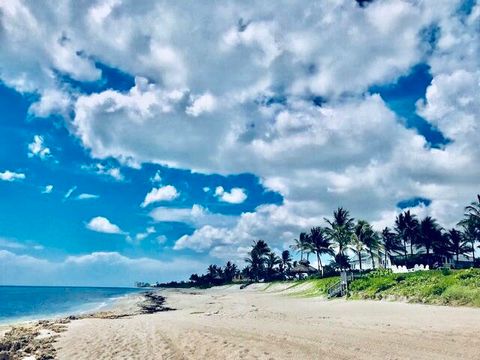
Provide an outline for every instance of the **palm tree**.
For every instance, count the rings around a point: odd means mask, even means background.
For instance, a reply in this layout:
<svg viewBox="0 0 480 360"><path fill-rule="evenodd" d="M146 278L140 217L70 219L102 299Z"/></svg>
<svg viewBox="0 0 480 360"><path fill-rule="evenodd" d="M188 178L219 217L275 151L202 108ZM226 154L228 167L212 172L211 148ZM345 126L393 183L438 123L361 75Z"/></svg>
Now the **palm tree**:
<svg viewBox="0 0 480 360"><path fill-rule="evenodd" d="M298 239L294 239L294 244L290 247L295 251L300 253L301 260L303 260L303 257L304 253L307 253L307 261L308 259L309 245L309 241L308 236L305 232L301 232Z"/></svg>
<svg viewBox="0 0 480 360"><path fill-rule="evenodd" d="M221 268L219 266L212 264L208 266L207 271L207 275L210 280L212 280L216 278L217 276L220 277L221 277L223 273Z"/></svg>
<svg viewBox="0 0 480 360"><path fill-rule="evenodd" d="M403 249L401 242L399 238L390 228L386 227L382 230L381 237L382 235L384 254L384 259L385 265L387 262L387 256L388 256L392 253L400 253Z"/></svg>
<svg viewBox="0 0 480 360"><path fill-rule="evenodd" d="M225 266L224 270L223 271L224 277L226 282L231 282L238 272L238 270L237 266L229 261L228 261Z"/></svg>
<svg viewBox="0 0 480 360"><path fill-rule="evenodd" d="M244 260L249 264L251 274L257 282L264 271L264 269L267 254L270 253L270 249L265 241L261 240L253 242L252 246L252 250L248 253L249 257Z"/></svg>
<svg viewBox="0 0 480 360"><path fill-rule="evenodd" d="M448 231L446 235L448 240L449 248L450 252L455 256L457 263L459 260L459 255L469 252L468 241L466 241L463 237L461 232L453 228Z"/></svg>
<svg viewBox="0 0 480 360"><path fill-rule="evenodd" d="M329 239L335 243L338 249L337 255L344 255L344 251L351 241L351 237L354 225L354 219L350 217L348 210L347 210L340 207L334 211L333 220L325 219L329 225L329 228L326 228L326 233Z"/></svg>
<svg viewBox="0 0 480 360"><path fill-rule="evenodd" d="M291 266L291 263L292 259L289 251L288 250L284 250L281 255L281 269L284 274Z"/></svg>
<svg viewBox="0 0 480 360"><path fill-rule="evenodd" d="M470 250L472 254L472 259L475 264L475 245L477 241L480 241L480 232L477 227L474 220L472 219L466 219L460 222L461 226L462 224L462 234L463 238L466 243L470 244Z"/></svg>
<svg viewBox="0 0 480 360"><path fill-rule="evenodd" d="M272 276L274 272L274 267L282 262L280 258L273 252L269 252L266 256L266 260L267 276L270 279Z"/></svg>
<svg viewBox="0 0 480 360"><path fill-rule="evenodd" d="M465 216L468 218L472 218L477 224L480 228L480 194L478 194L477 197L477 201L473 201L471 204L466 207L465 208Z"/></svg>
<svg viewBox="0 0 480 360"><path fill-rule="evenodd" d="M357 234L357 228L356 228L354 233L352 236L352 240L350 246L353 252L357 255L359 263L359 270L362 271L362 253L365 249L365 245L364 244L360 239L359 234Z"/></svg>
<svg viewBox="0 0 480 360"><path fill-rule="evenodd" d="M375 251L378 257L378 251L380 247L380 239L377 233L367 221L359 220L355 228L355 233L358 238L366 247L370 255L372 263L372 269L375 269Z"/></svg>
<svg viewBox="0 0 480 360"><path fill-rule="evenodd" d="M403 241L405 258L407 255L407 243L411 244L410 245L410 252L413 256L413 248L417 240L418 236L418 228L419 224L417 219L415 215L411 214L409 210L405 211L405 212L398 215L395 221L395 228L399 236Z"/></svg>
<svg viewBox="0 0 480 360"><path fill-rule="evenodd" d="M465 207L465 218L459 223L463 228L463 232L464 236L468 242L471 246L472 256L474 264L475 262L475 245L477 241L480 241L480 195L477 195L477 201L474 201L469 205Z"/></svg>
<svg viewBox="0 0 480 360"><path fill-rule="evenodd" d="M431 257L430 256L430 249L434 248L438 249L438 245L442 242L442 234L441 229L437 223L436 220L429 216L420 221L419 228L419 232L418 237L417 244L425 247L427 258Z"/></svg>
<svg viewBox="0 0 480 360"><path fill-rule="evenodd" d="M321 261L321 255L326 254L334 256L334 252L331 248L331 243L327 236L326 237L326 232L324 228L319 227L315 227L310 230L310 233L308 237L310 241L311 250L315 253L317 257L317 261L318 271L321 272L323 278L324 272L323 265Z"/></svg>

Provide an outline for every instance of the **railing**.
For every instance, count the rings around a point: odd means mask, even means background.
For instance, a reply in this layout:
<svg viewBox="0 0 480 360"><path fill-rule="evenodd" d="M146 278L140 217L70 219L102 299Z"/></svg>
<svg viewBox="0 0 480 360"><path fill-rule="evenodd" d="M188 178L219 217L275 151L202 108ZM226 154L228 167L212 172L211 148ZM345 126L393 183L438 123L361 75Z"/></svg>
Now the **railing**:
<svg viewBox="0 0 480 360"><path fill-rule="evenodd" d="M330 298L340 296L342 296L343 290L342 282L340 281L339 281L335 283L327 289L328 297Z"/></svg>

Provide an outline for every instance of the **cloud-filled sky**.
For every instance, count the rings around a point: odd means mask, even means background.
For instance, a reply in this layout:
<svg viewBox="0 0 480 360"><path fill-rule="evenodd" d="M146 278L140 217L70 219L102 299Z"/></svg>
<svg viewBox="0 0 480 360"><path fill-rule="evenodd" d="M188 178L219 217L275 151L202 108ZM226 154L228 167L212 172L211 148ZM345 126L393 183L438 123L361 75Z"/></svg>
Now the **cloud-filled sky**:
<svg viewBox="0 0 480 360"><path fill-rule="evenodd" d="M211 263L221 264L228 259L241 260L252 240L262 238L278 251L287 248L297 233L319 224L338 206L348 207L354 217L371 221L377 229L392 224L397 213L408 206L417 214L435 216L443 226L453 226L462 215L463 208L480 190L480 3L475 0L376 0L372 1L332 0L311 2L273 1L182 2L121 0L48 2L8 0L0 3L0 284L132 285L135 280L147 281L181 279Z"/></svg>

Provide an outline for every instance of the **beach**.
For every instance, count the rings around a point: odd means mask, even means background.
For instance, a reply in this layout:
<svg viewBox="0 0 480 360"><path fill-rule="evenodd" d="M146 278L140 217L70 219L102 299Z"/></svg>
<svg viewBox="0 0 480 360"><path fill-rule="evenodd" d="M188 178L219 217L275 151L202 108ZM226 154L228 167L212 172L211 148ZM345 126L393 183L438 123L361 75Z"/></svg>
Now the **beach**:
<svg viewBox="0 0 480 360"><path fill-rule="evenodd" d="M284 290L282 286L265 289L265 285L253 285L243 290L236 286L221 287L204 290L160 290L167 300L166 304L177 310L151 314L130 316L114 319L87 318L70 322L54 344L58 359L299 359L472 359L479 359L480 341L478 335L480 328L480 310L475 308L461 308L377 301L326 300L320 297L300 298Z"/></svg>
<svg viewBox="0 0 480 360"><path fill-rule="evenodd" d="M238 285L216 287L204 290L194 289L164 289L151 292L148 299L139 294L126 296L108 311L14 325L13 337L20 343L28 344L29 353L18 353L2 359L132 359L369 359L479 359L480 340L477 335L480 329L480 308L437 306L384 301L328 300L321 297L302 297L298 295L302 288L289 289L287 284L272 285L254 284L241 291ZM3 325L0 338L12 327Z"/></svg>

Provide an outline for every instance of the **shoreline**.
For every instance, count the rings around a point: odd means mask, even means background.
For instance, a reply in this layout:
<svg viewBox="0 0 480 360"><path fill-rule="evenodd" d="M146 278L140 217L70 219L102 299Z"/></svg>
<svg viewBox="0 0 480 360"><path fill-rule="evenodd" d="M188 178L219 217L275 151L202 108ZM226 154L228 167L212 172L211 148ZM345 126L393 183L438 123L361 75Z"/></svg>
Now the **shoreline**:
<svg viewBox="0 0 480 360"><path fill-rule="evenodd" d="M162 295L151 291L144 291L134 294L128 294L121 296L110 304L97 310L87 310L80 313L76 312L68 315L62 315L58 314L50 317L43 317L35 320L15 321L0 324L0 359L4 360L31 359L54 359L56 351L53 345L62 332L66 331L67 325L74 321L84 319L114 319L171 310L170 308L163 306L165 299Z"/></svg>
<svg viewBox="0 0 480 360"><path fill-rule="evenodd" d="M294 290L302 292L302 288L291 289L288 285L272 286L265 284L255 284L241 291L237 285L220 286L207 289L161 289L129 295L110 310L60 319L34 322L26 326L12 326L17 330L13 335L22 342L29 352L5 359L15 360L34 355L27 359L106 359L127 358L150 359L158 358L205 359L291 359L296 358L357 359L411 358L427 360L431 358L454 359L458 358L475 359L477 354L472 349L480 348L480 340L470 336L480 330L480 309L387 301L328 299L320 296L312 297L295 296Z"/></svg>

